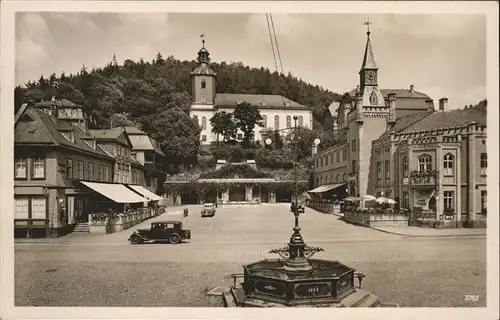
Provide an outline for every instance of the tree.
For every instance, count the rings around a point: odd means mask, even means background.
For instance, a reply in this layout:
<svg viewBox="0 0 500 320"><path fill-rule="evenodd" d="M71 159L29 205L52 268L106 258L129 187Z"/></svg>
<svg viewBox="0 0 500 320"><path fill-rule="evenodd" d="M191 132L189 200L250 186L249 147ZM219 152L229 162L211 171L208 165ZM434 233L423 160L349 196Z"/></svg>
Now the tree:
<svg viewBox="0 0 500 320"><path fill-rule="evenodd" d="M109 119L109 127L111 128L125 126L131 126L136 127L140 129L141 128L141 124L136 123L130 119L130 118L129 114L125 113L114 113Z"/></svg>
<svg viewBox="0 0 500 320"><path fill-rule="evenodd" d="M235 138L237 133L237 127L232 114L224 111L221 111L214 114L214 117L210 118L210 122L212 127L212 132L217 135L217 142L219 142L219 135L223 136L224 141Z"/></svg>
<svg viewBox="0 0 500 320"><path fill-rule="evenodd" d="M175 108L167 110L156 116L151 127L152 135L160 144L167 156L169 161L177 165L184 163L196 163L200 144L200 137L201 129L198 124L185 112L179 108Z"/></svg>
<svg viewBox="0 0 500 320"><path fill-rule="evenodd" d="M243 132L244 136L244 144L249 145L250 137L253 133L255 126L263 127L263 118L259 111L257 106L252 105L246 102L244 102L237 105L233 114L237 128L238 128Z"/></svg>

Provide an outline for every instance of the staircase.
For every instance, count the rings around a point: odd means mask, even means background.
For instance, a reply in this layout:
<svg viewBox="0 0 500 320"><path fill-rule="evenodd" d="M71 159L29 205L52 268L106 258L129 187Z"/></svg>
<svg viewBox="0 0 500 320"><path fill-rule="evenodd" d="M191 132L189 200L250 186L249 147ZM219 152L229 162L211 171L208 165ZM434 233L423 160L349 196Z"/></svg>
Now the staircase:
<svg viewBox="0 0 500 320"><path fill-rule="evenodd" d="M90 230L88 222L79 222L81 223L77 223L73 232L90 232Z"/></svg>

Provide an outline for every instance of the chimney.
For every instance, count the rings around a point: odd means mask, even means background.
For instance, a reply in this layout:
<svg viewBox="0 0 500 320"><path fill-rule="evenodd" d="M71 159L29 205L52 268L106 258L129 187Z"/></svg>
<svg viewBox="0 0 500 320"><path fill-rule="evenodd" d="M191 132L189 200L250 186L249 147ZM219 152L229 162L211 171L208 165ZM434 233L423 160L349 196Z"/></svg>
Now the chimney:
<svg viewBox="0 0 500 320"><path fill-rule="evenodd" d="M52 96L51 101L51 106L50 113L52 122L53 120L57 125L58 121L58 108L56 102L55 96Z"/></svg>
<svg viewBox="0 0 500 320"><path fill-rule="evenodd" d="M427 99L425 100L426 106L428 111L433 111L434 109L434 103L432 99Z"/></svg>
<svg viewBox="0 0 500 320"><path fill-rule="evenodd" d="M362 93L358 92L356 94L356 122L362 122L362 113L363 97Z"/></svg>
<svg viewBox="0 0 500 320"><path fill-rule="evenodd" d="M448 98L442 98L440 99L439 100L439 111L443 111L447 109L448 102Z"/></svg>
<svg viewBox="0 0 500 320"><path fill-rule="evenodd" d="M389 105L389 109L388 124L391 126L395 124L396 120L396 94L394 93L389 93L388 96Z"/></svg>
<svg viewBox="0 0 500 320"><path fill-rule="evenodd" d="M410 84L410 93L414 94L413 93L415 92L413 83L411 86Z"/></svg>

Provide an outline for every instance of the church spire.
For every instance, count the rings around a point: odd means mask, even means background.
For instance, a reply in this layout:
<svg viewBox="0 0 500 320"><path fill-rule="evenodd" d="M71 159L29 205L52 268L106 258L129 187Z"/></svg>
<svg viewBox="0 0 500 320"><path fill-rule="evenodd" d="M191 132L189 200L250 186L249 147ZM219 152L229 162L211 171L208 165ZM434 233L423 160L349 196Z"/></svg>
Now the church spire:
<svg viewBox="0 0 500 320"><path fill-rule="evenodd" d="M360 72L361 72L366 69L378 69L375 62L373 51L370 38L370 25L372 24L368 18L366 22L363 24L367 26L367 40L364 55L363 61Z"/></svg>

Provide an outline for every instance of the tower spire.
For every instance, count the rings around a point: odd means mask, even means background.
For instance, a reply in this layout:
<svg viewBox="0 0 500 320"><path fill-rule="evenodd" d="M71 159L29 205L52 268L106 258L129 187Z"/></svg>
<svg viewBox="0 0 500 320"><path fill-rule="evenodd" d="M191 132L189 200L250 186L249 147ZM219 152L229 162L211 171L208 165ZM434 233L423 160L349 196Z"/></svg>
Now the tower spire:
<svg viewBox="0 0 500 320"><path fill-rule="evenodd" d="M367 26L367 40L364 55L363 61L360 72L366 69L378 69L375 62L373 51L370 38L370 25L372 24L369 19L368 17L366 22L363 23Z"/></svg>

